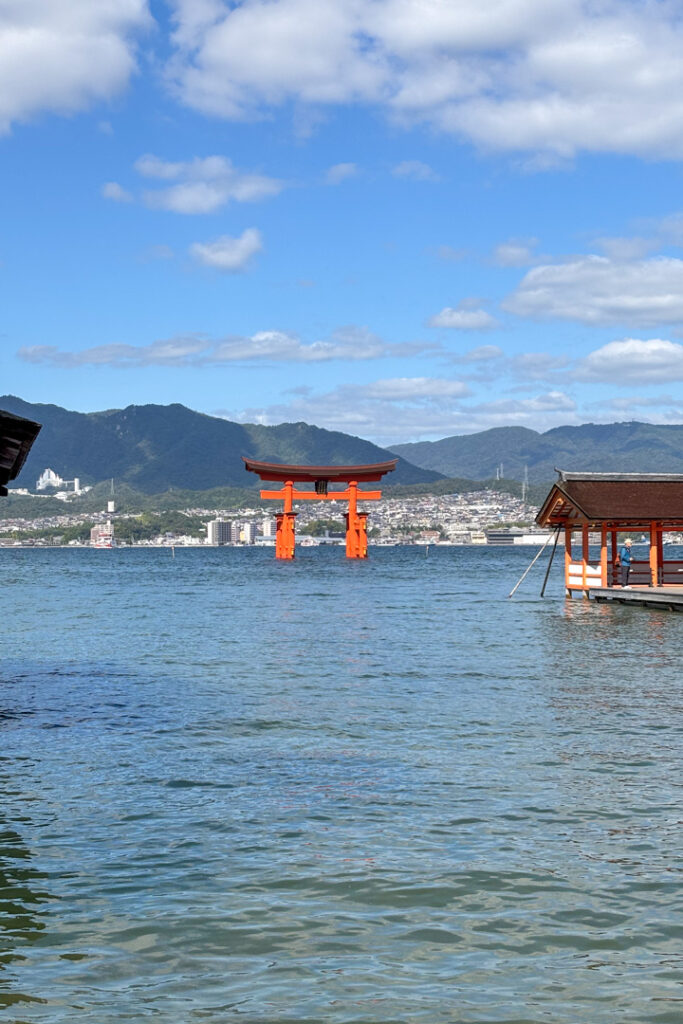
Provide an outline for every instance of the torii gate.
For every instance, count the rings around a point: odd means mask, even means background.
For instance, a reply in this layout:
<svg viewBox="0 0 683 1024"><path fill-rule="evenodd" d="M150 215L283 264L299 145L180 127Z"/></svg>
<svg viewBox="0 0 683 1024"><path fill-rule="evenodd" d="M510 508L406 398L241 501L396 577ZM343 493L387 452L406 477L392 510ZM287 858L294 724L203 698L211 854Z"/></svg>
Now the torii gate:
<svg viewBox="0 0 683 1024"><path fill-rule="evenodd" d="M348 500L349 504L346 516L346 554L348 558L367 558L367 513L358 512L357 505L358 498L364 501L381 499L381 491L358 491L358 483L380 481L385 474L394 471L398 459L370 465L338 466L285 465L257 461L243 457L246 470L257 473L261 480L284 482L282 490L261 490L261 499L283 499L284 511L277 513L276 559L293 559L295 554L295 521L297 513L293 511L293 500ZM295 490L294 483L314 483L315 491ZM346 490L328 492L329 483L347 483Z"/></svg>

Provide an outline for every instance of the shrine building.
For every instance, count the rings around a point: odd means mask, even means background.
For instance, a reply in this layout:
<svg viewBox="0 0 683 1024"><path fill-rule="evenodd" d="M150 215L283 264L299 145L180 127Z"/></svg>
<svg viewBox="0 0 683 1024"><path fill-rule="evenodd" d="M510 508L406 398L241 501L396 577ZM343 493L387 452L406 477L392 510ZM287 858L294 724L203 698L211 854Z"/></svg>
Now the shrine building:
<svg viewBox="0 0 683 1024"><path fill-rule="evenodd" d="M569 596L577 592L586 597L635 601L642 603L679 600L683 592L683 561L668 557L664 547L668 534L683 531L683 475L663 474L622 474L565 472L558 470L558 479L551 489L535 520L540 526L554 528L564 533L565 549L565 588ZM635 546L627 588L619 588L618 551L627 534ZM589 534L599 535L599 554L591 554ZM638 558L635 549L643 541L647 546L647 557Z"/></svg>

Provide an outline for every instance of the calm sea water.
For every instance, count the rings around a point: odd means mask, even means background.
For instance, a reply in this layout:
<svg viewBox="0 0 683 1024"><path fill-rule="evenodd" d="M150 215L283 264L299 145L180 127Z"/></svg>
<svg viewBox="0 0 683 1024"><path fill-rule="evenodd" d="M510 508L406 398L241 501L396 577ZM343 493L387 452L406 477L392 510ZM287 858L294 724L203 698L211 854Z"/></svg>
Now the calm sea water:
<svg viewBox="0 0 683 1024"><path fill-rule="evenodd" d="M296 564L276 564L270 550L197 549L96 551L0 550L3 639L0 673L0 1007L11 1022L312 1022L570 1024L679 1024L683 1016L682 738L681 663L683 615L563 600L558 563L546 600L538 599L543 572L537 567L512 601L504 598L534 553L531 549L374 549L368 563L346 562L341 549L302 550Z"/></svg>

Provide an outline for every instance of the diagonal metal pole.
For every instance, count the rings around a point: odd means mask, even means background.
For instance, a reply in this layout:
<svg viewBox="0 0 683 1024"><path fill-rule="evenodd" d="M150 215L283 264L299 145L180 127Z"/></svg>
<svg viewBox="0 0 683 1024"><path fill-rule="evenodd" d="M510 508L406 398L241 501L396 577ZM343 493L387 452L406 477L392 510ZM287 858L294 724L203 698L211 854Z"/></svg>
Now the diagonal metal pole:
<svg viewBox="0 0 683 1024"><path fill-rule="evenodd" d="M560 527L558 526L555 532L555 539L548 564L542 588L540 593L540 597L544 597L546 587L549 577L550 571L554 558L560 534Z"/></svg>
<svg viewBox="0 0 683 1024"><path fill-rule="evenodd" d="M552 539L553 534L550 534L543 545L525 571L513 589L508 595L508 599L512 597L527 575L533 566L545 550L547 546Z"/></svg>

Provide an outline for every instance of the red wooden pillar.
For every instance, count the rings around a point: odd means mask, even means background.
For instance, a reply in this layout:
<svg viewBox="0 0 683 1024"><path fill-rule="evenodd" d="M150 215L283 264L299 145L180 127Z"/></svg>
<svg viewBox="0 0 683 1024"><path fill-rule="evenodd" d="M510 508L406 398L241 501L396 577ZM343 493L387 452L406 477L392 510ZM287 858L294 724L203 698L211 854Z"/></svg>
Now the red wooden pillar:
<svg viewBox="0 0 683 1024"><path fill-rule="evenodd" d="M295 521L297 513L293 513L293 481L287 481L283 490L284 496L284 510L276 515L276 558L288 560L295 559Z"/></svg>
<svg viewBox="0 0 683 1024"><path fill-rule="evenodd" d="M346 557L351 558L367 558L366 513L358 513L357 506L357 500L358 486L357 481L350 481L348 488L349 503L346 518Z"/></svg>
<svg viewBox="0 0 683 1024"><path fill-rule="evenodd" d="M655 588L658 584L658 560L657 525L654 521L650 523L650 554L649 558L650 570L650 585Z"/></svg>
<svg viewBox="0 0 683 1024"><path fill-rule="evenodd" d="M659 573L658 578L658 584L663 584L664 580L664 563L663 540L663 530L660 522L657 526L657 543L658 565L658 569Z"/></svg>
<svg viewBox="0 0 683 1024"><path fill-rule="evenodd" d="M358 552L357 558L367 558L367 523L368 513L357 513Z"/></svg>
<svg viewBox="0 0 683 1024"><path fill-rule="evenodd" d="M601 585L604 587L608 586L608 564L607 541L607 528L605 524L602 524L601 529Z"/></svg>
<svg viewBox="0 0 683 1024"><path fill-rule="evenodd" d="M289 513L281 512L276 514L276 539L275 550L276 558L281 559L294 559L295 555L295 521L297 513Z"/></svg>
<svg viewBox="0 0 683 1024"><path fill-rule="evenodd" d="M567 596L571 596L571 590L569 586L570 568L572 560L572 531L570 527L565 527L565 587Z"/></svg>
<svg viewBox="0 0 683 1024"><path fill-rule="evenodd" d="M589 539L588 535L589 531L588 525L584 524L582 527L582 569L583 597L588 598L587 579L587 567L589 559Z"/></svg>
<svg viewBox="0 0 683 1024"><path fill-rule="evenodd" d="M617 571L618 543L617 545L617 529L611 529L611 548L612 570L612 576L611 585L613 586L617 585L620 581Z"/></svg>

